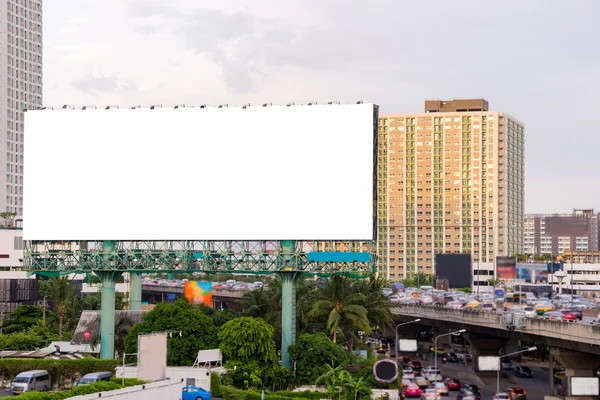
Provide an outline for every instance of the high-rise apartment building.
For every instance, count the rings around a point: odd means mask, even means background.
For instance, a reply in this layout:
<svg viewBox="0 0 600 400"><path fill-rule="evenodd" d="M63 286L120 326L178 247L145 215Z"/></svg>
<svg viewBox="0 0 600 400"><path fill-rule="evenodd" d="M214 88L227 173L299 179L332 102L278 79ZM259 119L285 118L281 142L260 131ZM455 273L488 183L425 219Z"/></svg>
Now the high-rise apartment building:
<svg viewBox="0 0 600 400"><path fill-rule="evenodd" d="M529 214L525 216L524 223L523 253L535 256L546 254L553 256L564 255L566 251L594 252L600 250L600 213L595 213L593 209L574 209L571 214Z"/></svg>
<svg viewBox="0 0 600 400"><path fill-rule="evenodd" d="M522 252L523 240L524 193L524 124L505 113L489 110L487 101L479 100L425 101L425 113L380 115L378 159L378 243L379 271L392 280L402 278L413 272L435 273L435 255L443 253L471 253L473 262L493 265L496 255L511 255Z"/></svg>
<svg viewBox="0 0 600 400"><path fill-rule="evenodd" d="M0 176L0 211L12 211L21 217L23 204L24 110L41 108L42 101L42 0L7 0L0 9Z"/></svg>

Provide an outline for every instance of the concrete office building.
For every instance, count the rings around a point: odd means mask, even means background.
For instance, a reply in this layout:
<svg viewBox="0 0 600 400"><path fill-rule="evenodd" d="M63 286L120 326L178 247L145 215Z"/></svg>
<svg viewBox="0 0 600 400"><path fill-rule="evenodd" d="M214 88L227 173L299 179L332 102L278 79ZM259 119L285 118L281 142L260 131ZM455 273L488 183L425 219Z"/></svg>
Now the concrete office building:
<svg viewBox="0 0 600 400"><path fill-rule="evenodd" d="M524 193L524 125L507 113L489 110L488 102L482 99L471 100L425 101L425 113L380 115L378 160L378 241L379 271L391 280L401 279L412 272L435 273L435 255L442 253L471 253L473 264L483 265L492 277L495 255L511 255L522 252L523 240ZM486 281L490 276L483 276L479 281Z"/></svg>
<svg viewBox="0 0 600 400"><path fill-rule="evenodd" d="M21 217L23 204L23 169L24 109L40 109L42 101L42 0L7 0L0 9L0 211L12 211Z"/></svg>
<svg viewBox="0 0 600 400"><path fill-rule="evenodd" d="M535 256L548 254L554 257L564 254L568 251L594 252L600 250L600 213L595 213L594 209L575 209L569 214L529 214L525 216L524 223L523 253Z"/></svg>

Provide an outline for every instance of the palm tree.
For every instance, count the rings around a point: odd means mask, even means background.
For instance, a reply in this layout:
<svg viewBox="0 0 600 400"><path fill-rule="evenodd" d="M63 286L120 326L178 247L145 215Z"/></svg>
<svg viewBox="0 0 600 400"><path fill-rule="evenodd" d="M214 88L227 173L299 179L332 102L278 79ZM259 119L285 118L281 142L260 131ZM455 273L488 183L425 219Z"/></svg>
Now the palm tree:
<svg viewBox="0 0 600 400"><path fill-rule="evenodd" d="M357 400L361 397L370 397L370 389L366 381L364 376L360 377L357 381L350 373L346 373L343 380L343 385L344 389L348 390L352 396L353 400Z"/></svg>
<svg viewBox="0 0 600 400"><path fill-rule="evenodd" d="M348 373L345 368L347 361L345 361L336 367L333 363L330 365L326 363L327 371L317 378L315 384L323 384L326 386L330 399L333 400L334 395L338 392L339 399L341 399L344 379Z"/></svg>
<svg viewBox="0 0 600 400"><path fill-rule="evenodd" d="M354 284L360 292L366 297L363 305L367 311L367 314L369 321L371 327L383 330L385 326L393 326L393 318L391 310L393 305L383 291L387 286L388 282L383 278L378 278L372 277L368 279L358 281Z"/></svg>
<svg viewBox="0 0 600 400"><path fill-rule="evenodd" d="M242 307L244 316L248 316L256 318L262 318L267 320L267 315L272 311L273 303L267 294L267 290L262 287L245 293L239 303Z"/></svg>
<svg viewBox="0 0 600 400"><path fill-rule="evenodd" d="M333 342L336 343L340 331L347 339L356 338L356 334L359 330L369 333L371 332L367 311L363 305L365 301L365 297L362 293L355 291L352 283L349 278L338 276L333 276L326 281L325 286L314 292L313 303L313 307L306 317L308 319L326 319L326 329L332 337Z"/></svg>
<svg viewBox="0 0 600 400"><path fill-rule="evenodd" d="M59 322L59 341L62 341L63 333L63 324L66 312L66 304L73 295L71 282L69 281L68 277L64 276L62 277L52 278L44 285L48 297L52 300L56 302L56 310Z"/></svg>

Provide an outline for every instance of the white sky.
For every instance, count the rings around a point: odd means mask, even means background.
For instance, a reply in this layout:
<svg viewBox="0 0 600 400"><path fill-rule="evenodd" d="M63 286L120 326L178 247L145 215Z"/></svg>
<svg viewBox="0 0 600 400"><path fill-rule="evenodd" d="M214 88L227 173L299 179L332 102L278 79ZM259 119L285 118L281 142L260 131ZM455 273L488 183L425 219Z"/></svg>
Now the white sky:
<svg viewBox="0 0 600 400"><path fill-rule="evenodd" d="M421 112L425 98L486 97L492 109L508 112L526 124L526 212L568 212L574 207L600 207L600 188L596 175L600 167L600 157L596 156L600 141L600 125L596 122L600 107L600 2L593 0L566 2L562 0L460 0L374 0L367 2L332 0L64 0L44 2L44 104L55 106L64 104L85 105L218 104L295 103L362 100L379 104L383 112Z"/></svg>

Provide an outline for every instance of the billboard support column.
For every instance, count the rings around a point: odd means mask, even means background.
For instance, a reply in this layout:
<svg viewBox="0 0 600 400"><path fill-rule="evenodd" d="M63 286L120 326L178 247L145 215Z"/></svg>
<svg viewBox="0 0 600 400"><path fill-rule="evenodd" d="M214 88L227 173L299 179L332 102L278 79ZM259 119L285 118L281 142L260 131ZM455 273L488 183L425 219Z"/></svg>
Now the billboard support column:
<svg viewBox="0 0 600 400"><path fill-rule="evenodd" d="M282 335L281 346L282 364L284 367L291 368L291 363L289 355L289 346L295 344L296 334L296 283L301 274L298 270L297 261L294 257L295 247L295 242L286 240L281 242L282 256L283 266L276 276L282 281Z"/></svg>
<svg viewBox="0 0 600 400"><path fill-rule="evenodd" d="M138 272L131 272L129 275L130 282L129 283L129 309L137 311L141 310L142 290L142 273Z"/></svg>
<svg viewBox="0 0 600 400"><path fill-rule="evenodd" d="M116 265L116 260L112 259L113 254L116 250L116 241L107 240L103 242L102 255L103 261L102 270L94 272L102 280L101 292L100 339L101 343L100 354L100 359L114 359L114 342L115 320L115 290L116 282L122 273L110 269Z"/></svg>

